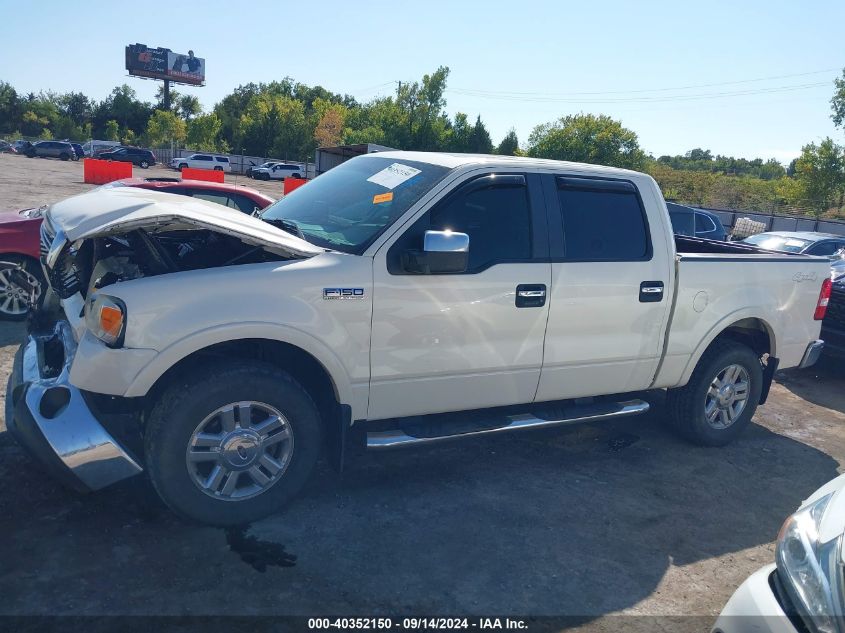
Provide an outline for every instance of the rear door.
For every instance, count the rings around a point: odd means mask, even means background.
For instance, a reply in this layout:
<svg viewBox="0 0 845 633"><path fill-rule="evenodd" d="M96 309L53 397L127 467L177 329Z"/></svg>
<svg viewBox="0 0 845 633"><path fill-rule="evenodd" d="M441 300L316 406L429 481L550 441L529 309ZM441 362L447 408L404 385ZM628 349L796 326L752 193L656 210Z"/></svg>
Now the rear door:
<svg viewBox="0 0 845 633"><path fill-rule="evenodd" d="M543 340L548 312L546 294L551 279L545 211L539 175L499 171L470 174L426 208L381 247L374 258L374 282L369 419L378 419L533 402L542 366ZM464 232L469 236L469 260L466 272L454 274L415 274L404 269L403 255L422 248L423 234L428 230Z"/></svg>
<svg viewBox="0 0 845 633"><path fill-rule="evenodd" d="M650 218L639 191L632 181L610 178L579 177L566 174L546 174L544 178L544 191L549 210L552 275L548 327L546 332L543 369L537 395L537 401L628 392L646 388L651 384L659 359L665 322L668 317L671 258L666 246L661 206L657 208L652 191L647 192L652 214Z"/></svg>

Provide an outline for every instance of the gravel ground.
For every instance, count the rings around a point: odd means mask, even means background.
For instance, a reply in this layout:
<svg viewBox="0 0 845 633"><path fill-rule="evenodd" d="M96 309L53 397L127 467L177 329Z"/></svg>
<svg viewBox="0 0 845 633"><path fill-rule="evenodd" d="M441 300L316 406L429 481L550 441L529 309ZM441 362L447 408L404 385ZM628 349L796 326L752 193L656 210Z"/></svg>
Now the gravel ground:
<svg viewBox="0 0 845 633"><path fill-rule="evenodd" d="M52 159L30 159L20 155L0 154L0 212L40 206L58 201L73 195L85 192L95 186L83 183L83 166L81 161L63 161ZM228 174L224 177L227 183L245 185L257 190L275 199L282 196L282 181L259 181L236 175ZM134 177L178 177L178 172L159 165L145 170L138 167L133 167Z"/></svg>
<svg viewBox="0 0 845 633"><path fill-rule="evenodd" d="M142 477L90 495L76 495L48 479L0 427L0 614L231 614L367 615L436 614L584 615L587 628L614 630L619 622L612 614L665 616L698 615L692 629L706 630L736 587L752 572L773 560L773 541L783 520L815 489L838 474L845 454L845 384L840 367L826 363L810 370L780 372L768 403L759 409L751 428L733 445L718 450L689 446L665 429L661 397L655 393L650 414L629 420L358 457L340 478L323 465L300 498L281 513L238 532L185 524L164 509ZM59 199L83 189L80 164L0 156L0 186L6 207L16 208ZM0 323L0 377L6 380L14 350L26 331L21 324Z"/></svg>

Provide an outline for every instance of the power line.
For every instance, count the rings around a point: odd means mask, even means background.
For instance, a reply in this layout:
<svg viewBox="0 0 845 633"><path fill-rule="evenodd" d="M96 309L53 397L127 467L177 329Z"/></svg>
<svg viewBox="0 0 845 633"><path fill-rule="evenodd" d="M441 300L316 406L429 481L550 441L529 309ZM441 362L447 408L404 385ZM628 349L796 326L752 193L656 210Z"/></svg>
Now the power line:
<svg viewBox="0 0 845 633"><path fill-rule="evenodd" d="M726 98L751 95L776 93L810 89L830 85L828 81L810 83L734 91L660 96L660 97L649 96L594 99L577 98L571 97L567 98L547 96L533 96L499 95L491 94L480 91L472 91L457 89L448 89L444 92L459 95L488 99L509 101L589 104L644 103L675 102Z"/></svg>
<svg viewBox="0 0 845 633"><path fill-rule="evenodd" d="M781 75L711 83L686 85L686 86L656 88L629 90L623 90L588 92L574 92L558 93L536 92L502 91L494 91L481 89L463 88L452 88L453 91L480 93L491 95L536 96L548 97L587 96L595 96L619 94L636 94L654 92L668 92L684 90L759 82L815 75L833 72L838 72L841 68L828 69Z"/></svg>

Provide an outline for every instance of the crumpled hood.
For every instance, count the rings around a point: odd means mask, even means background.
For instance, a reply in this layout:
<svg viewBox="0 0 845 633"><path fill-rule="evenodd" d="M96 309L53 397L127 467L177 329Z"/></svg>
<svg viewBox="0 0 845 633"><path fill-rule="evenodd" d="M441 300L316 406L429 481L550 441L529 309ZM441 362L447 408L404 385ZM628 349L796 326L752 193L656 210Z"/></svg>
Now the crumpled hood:
<svg viewBox="0 0 845 633"><path fill-rule="evenodd" d="M204 228L236 237L249 244L265 247L288 256L308 257L324 252L323 249L247 214L217 204L194 198L150 190L127 187L111 188L106 187L68 198L51 206L48 212L49 222L54 228L62 230L69 242L91 237L124 232L139 228L155 229L167 227L180 228Z"/></svg>

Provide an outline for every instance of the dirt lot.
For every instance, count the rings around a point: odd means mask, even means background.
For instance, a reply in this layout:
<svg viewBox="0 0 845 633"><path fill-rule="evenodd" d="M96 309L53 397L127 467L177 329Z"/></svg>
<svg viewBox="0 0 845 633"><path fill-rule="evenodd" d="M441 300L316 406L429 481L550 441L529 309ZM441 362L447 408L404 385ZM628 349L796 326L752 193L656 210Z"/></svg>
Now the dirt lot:
<svg viewBox="0 0 845 633"><path fill-rule="evenodd" d="M18 155L0 154L0 212L38 206L51 203L88 190L95 186L83 183L83 162L63 161L51 159L30 159ZM281 197L282 187L281 181L256 181L243 176L226 174L226 182L249 186L275 199ZM133 168L135 177L178 177L178 172L159 165L145 170L138 167Z"/></svg>
<svg viewBox="0 0 845 633"><path fill-rule="evenodd" d="M812 370L781 372L768 403L758 411L754 424L737 443L719 450L689 446L664 429L660 396L648 416L625 421L357 458L339 478L324 464L301 498L281 513L236 532L185 524L163 509L142 477L85 497L51 482L0 427L0 614L298 614L302 615L505 614L582 615L591 627L616 629L608 614L700 615L695 628L705 630L743 578L773 559L773 541L783 520L817 487L836 476L845 453L845 382L841 369L826 365ZM81 165L0 156L0 182L4 205L14 208L55 200L81 190ZM14 348L25 334L22 325L0 323L0 379L6 381Z"/></svg>

